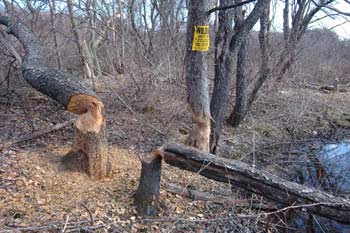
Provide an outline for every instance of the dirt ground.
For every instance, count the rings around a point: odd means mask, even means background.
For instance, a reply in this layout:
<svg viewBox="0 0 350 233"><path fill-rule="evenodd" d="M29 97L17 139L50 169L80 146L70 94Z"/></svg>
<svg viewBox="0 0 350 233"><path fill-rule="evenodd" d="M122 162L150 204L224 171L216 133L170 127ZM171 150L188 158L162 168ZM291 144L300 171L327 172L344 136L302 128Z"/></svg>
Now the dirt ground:
<svg viewBox="0 0 350 233"><path fill-rule="evenodd" d="M69 152L72 141L72 130L70 126L29 141L18 143L0 152L0 232L61 232L63 228L67 232L211 232L220 231L251 232L264 232L267 219L253 219L239 217L262 211L252 207L257 203L266 205L267 201L231 186L211 181L197 175L164 165L162 171L161 204L160 212L156 219L145 219L137 215L133 202L133 194L137 187L140 170L139 156L150 153L163 144L170 141L181 142L191 125L190 117L185 108L185 96L184 89L170 87L166 84L158 84L157 91L147 87L136 90L121 80L108 80L108 89L105 82L101 83L98 92L105 102L109 143L109 153L114 162L113 176L102 181L92 181L83 173L78 170L67 170L62 163L62 157ZM297 89L284 89L278 92L270 92L259 99L240 129L225 128L219 155L256 163L268 170L275 171L276 165L273 160L275 154L271 148L279 147L280 143L290 144L313 137L329 137L336 134L341 129L350 127L350 92L325 93L317 90ZM26 86L22 86L10 91L2 89L0 93L0 112L1 142L6 142L65 121L74 117L63 110L60 106ZM168 192L165 186L170 183L182 187L189 187L214 195L225 195L231 198L227 203L220 204L210 201L199 201ZM270 232L278 231L279 223L269 225ZM118 95L135 111L131 113L125 104L121 103ZM258 154L261 158L255 159Z"/></svg>

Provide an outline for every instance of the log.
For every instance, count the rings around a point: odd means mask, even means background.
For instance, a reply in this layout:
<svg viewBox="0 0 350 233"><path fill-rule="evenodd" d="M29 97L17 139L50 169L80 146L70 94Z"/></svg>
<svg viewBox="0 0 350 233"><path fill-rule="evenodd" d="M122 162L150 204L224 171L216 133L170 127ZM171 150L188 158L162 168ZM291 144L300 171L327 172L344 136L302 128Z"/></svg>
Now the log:
<svg viewBox="0 0 350 233"><path fill-rule="evenodd" d="M142 215L149 216L153 216L158 213L159 201L160 186L161 170L161 157L158 156L149 162L142 161L142 166L141 175L138 188L135 194L135 203L137 207L138 212Z"/></svg>
<svg viewBox="0 0 350 233"><path fill-rule="evenodd" d="M38 38L20 22L12 22L10 18L4 16L0 16L0 24L7 26L7 32L17 38L22 44L25 50L25 55L22 60L22 73L25 80L35 89L53 99L66 108L66 110L75 114L79 115L74 125L75 129L75 143L73 147L73 151L79 150L86 154L89 167L94 167L89 174L92 179L99 179L108 175L110 167L106 161L108 161L108 155L106 149L105 122L104 115L104 106L102 102L94 92L89 88L79 79L63 71L49 67L47 55L47 50Z"/></svg>
<svg viewBox="0 0 350 233"><path fill-rule="evenodd" d="M173 166L186 170L197 173L210 179L221 182L228 183L252 192L287 206L292 205L298 205L305 208L311 213L321 216L343 223L350 224L350 200L341 197L337 197L331 194L286 180L262 170L257 169L240 161L227 159L223 158L219 158L211 154L202 152L194 148L178 144L169 144L158 150L157 154L161 156L165 162Z"/></svg>

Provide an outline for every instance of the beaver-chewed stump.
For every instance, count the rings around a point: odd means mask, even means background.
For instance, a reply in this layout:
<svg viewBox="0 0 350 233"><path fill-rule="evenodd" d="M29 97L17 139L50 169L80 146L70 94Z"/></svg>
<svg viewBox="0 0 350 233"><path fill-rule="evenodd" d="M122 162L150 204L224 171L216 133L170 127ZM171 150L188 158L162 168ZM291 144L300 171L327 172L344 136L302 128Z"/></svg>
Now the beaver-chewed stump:
<svg viewBox="0 0 350 233"><path fill-rule="evenodd" d="M317 189L298 184L281 178L266 171L255 168L255 167L237 160L231 160L213 155L185 145L169 143L159 149L149 158L141 158L142 168L139 184L135 197L135 203L140 214L147 215L153 215L157 213L160 192L161 160L170 165L185 170L196 173L209 179L225 183L242 188L250 192L255 193L269 199L286 206L285 210L292 209L302 209L311 213L337 221L341 223L350 224L350 200L347 198L336 196ZM281 208L280 212L285 211ZM269 216L268 212L265 216Z"/></svg>
<svg viewBox="0 0 350 233"><path fill-rule="evenodd" d="M141 175L138 188L135 194L135 203L138 211L141 215L148 216L153 216L158 213L159 201L160 186L161 172L161 157L157 156L148 161L142 161L142 166Z"/></svg>
<svg viewBox="0 0 350 233"><path fill-rule="evenodd" d="M51 68L48 66L47 50L38 38L20 22L12 22L8 17L0 16L0 24L7 26L7 32L17 38L23 45L26 52L22 64L22 72L25 79L33 88L53 99L65 107L67 111L79 115L74 125L75 137L74 143L72 151L82 153L86 156L87 162L86 171L92 179L100 179L109 175L110 165L107 150L107 144L105 130L104 107L102 102L93 91L77 78L60 70Z"/></svg>

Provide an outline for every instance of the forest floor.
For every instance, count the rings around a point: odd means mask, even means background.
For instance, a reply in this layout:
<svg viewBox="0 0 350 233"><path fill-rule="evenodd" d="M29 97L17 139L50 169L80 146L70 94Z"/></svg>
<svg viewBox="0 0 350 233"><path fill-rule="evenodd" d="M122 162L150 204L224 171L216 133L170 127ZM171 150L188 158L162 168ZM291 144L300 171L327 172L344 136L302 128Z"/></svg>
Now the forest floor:
<svg viewBox="0 0 350 233"><path fill-rule="evenodd" d="M98 87L98 92L105 104L110 155L114 164L112 177L101 181L92 181L85 174L78 170L67 170L61 159L69 152L72 141L72 129L68 126L35 139L15 144L0 151L0 232L61 232L64 227L66 232L82 231L111 232L207 232L224 231L247 232L247 228L257 232L265 230L266 219L248 218L253 213L257 213L267 206L272 210L276 207L272 204L257 196L233 187L206 179L198 175L177 169L164 164L162 170L160 214L154 219L145 219L137 215L133 202L133 194L137 187L140 170L139 156L151 153L166 142L182 142L191 126L190 116L185 107L185 90L175 85L169 86L166 82L135 88L128 79L120 77L114 80L106 78ZM272 172L277 172L288 179L288 167L276 162L275 157L293 145L300 145L316 138L326 138L330 140L339 140L347 136L346 129L350 129L350 92L337 92L327 93L316 90L288 88L284 88L277 92L270 92L258 99L251 112L240 128L236 129L225 127L219 152L220 156L252 162L256 165ZM0 89L0 148L3 143L68 120L73 117L54 102L34 91L24 84L11 90ZM179 187L195 189L209 195L228 197L226 202L196 200L166 191L170 183ZM282 220L275 224L271 223L268 228L272 231L285 227Z"/></svg>

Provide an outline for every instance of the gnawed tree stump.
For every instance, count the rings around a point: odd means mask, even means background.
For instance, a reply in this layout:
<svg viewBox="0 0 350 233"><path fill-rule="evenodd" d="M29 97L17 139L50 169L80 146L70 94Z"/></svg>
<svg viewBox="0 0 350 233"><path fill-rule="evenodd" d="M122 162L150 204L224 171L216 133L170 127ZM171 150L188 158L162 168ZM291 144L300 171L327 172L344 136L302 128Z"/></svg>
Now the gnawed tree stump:
<svg viewBox="0 0 350 233"><path fill-rule="evenodd" d="M137 207L138 212L143 215L149 216L153 216L158 213L159 201L160 186L161 170L161 157L156 155L150 162L142 161L142 166L141 175L138 188L135 195L135 203Z"/></svg>
<svg viewBox="0 0 350 233"><path fill-rule="evenodd" d="M22 72L25 79L33 88L53 99L65 107L67 111L74 113L79 115L74 125L75 129L75 142L72 151L79 151L85 154L87 159L88 173L92 179L99 179L107 176L110 169L110 165L108 161L107 146L105 131L104 106L102 102L93 91L77 78L60 70L50 68L48 64L47 50L36 36L22 24L18 22L12 22L8 17L0 16L0 24L7 26L7 32L17 38L23 45L26 53L22 61Z"/></svg>
<svg viewBox="0 0 350 233"><path fill-rule="evenodd" d="M231 184L249 191L260 195L277 202L286 206L298 206L305 209L310 213L325 217L343 223L350 224L350 200L345 198L335 196L331 194L286 180L262 170L257 169L240 161L227 159L223 158L219 158L211 154L203 152L197 149L178 144L168 144L157 151L154 160L159 156L167 163L181 169L191 171L208 178L217 181ZM152 172L147 174L160 174L160 167L158 172L157 167L153 167ZM145 182L145 178L140 178L140 186L147 187L147 183ZM155 182L159 182L159 179L155 179L151 185L156 186ZM157 203L152 203L153 206L157 206ZM160 194L151 194L156 196ZM148 175L144 173L142 176ZM158 199L154 199L156 202Z"/></svg>

